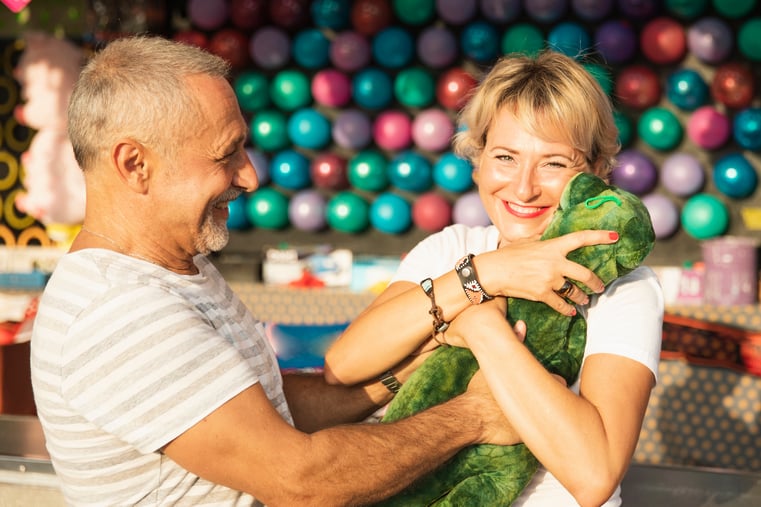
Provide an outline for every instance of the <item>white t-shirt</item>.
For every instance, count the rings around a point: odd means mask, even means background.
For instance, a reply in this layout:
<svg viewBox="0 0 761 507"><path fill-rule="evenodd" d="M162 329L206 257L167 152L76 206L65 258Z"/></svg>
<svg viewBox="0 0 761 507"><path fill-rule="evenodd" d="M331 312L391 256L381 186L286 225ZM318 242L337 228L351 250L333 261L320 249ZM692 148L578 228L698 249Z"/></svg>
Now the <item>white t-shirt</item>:
<svg viewBox="0 0 761 507"><path fill-rule="evenodd" d="M260 505L253 497L204 480L182 468L159 450L241 391L259 382L280 414L292 424L275 355L259 324L206 257L196 257L197 275L180 275L141 260L100 249L87 249L63 256L46 287L39 306L31 341L32 380L39 417L45 434L47 448L67 502L74 505Z"/></svg>
<svg viewBox="0 0 761 507"><path fill-rule="evenodd" d="M587 320L587 340L583 359L593 354L606 353L627 357L646 365L656 376L660 357L664 303L661 287L655 274L650 268L642 266L609 284L603 294L590 297L589 305L578 309ZM498 249L499 233L495 226L473 227L455 224L424 239L405 256L391 281L407 281L418 283L426 277L434 278L452 270L456 262L468 253L477 254ZM543 507L574 506L578 503L552 474L540 467L537 473L513 506L524 507ZM612 507L621 505L620 486L604 506ZM577 382L570 388L578 394L579 387Z"/></svg>

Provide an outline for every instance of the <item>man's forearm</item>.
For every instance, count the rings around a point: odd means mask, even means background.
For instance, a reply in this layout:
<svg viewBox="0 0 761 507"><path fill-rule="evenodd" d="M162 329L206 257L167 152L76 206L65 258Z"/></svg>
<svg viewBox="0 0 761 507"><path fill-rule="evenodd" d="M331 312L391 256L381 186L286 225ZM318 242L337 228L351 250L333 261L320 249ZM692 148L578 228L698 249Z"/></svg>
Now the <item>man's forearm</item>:
<svg viewBox="0 0 761 507"><path fill-rule="evenodd" d="M322 374L289 373L284 375L284 391L297 428L308 433L345 423L362 421L391 399L391 393L378 381L353 386L331 385L326 383Z"/></svg>

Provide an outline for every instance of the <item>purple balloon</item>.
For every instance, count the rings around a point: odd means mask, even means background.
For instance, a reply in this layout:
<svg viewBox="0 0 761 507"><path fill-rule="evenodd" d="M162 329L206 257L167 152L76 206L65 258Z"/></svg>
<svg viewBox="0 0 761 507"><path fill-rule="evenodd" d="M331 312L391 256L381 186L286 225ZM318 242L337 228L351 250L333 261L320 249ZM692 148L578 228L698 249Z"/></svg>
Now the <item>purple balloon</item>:
<svg viewBox="0 0 761 507"><path fill-rule="evenodd" d="M687 31L687 46L690 52L702 61L713 64L720 63L727 59L733 48L733 32L729 25L721 19L714 17L706 17L695 22Z"/></svg>
<svg viewBox="0 0 761 507"><path fill-rule="evenodd" d="M470 191L462 195L455 201L452 212L453 223L474 227L491 225L491 221L485 209L477 191Z"/></svg>
<svg viewBox="0 0 761 507"><path fill-rule="evenodd" d="M269 167L269 162L265 154L258 150L251 148L246 148L246 152L249 159L254 167L258 181L258 186L262 187L268 184L270 180Z"/></svg>
<svg viewBox="0 0 761 507"><path fill-rule="evenodd" d="M581 18L586 21L596 21L605 18L611 11L613 7L613 0L573 0L571 2L573 11Z"/></svg>
<svg viewBox="0 0 761 507"><path fill-rule="evenodd" d="M422 63L433 68L442 68L451 65L457 57L458 51L458 43L454 34L444 26L430 26L422 31L417 41L417 54Z"/></svg>
<svg viewBox="0 0 761 507"><path fill-rule="evenodd" d="M641 198L650 215L656 239L661 239L671 237L677 230L680 223L680 213L677 205L664 195L652 193Z"/></svg>
<svg viewBox="0 0 761 507"><path fill-rule="evenodd" d="M292 225L298 229L304 231L317 231L325 228L327 222L325 213L326 207L326 200L317 190L304 190L295 194L291 199L288 206L288 216Z"/></svg>
<svg viewBox="0 0 761 507"><path fill-rule="evenodd" d="M657 182L657 171L655 165L644 153L632 149L622 151L618 156L617 163L612 172L611 177L612 183L622 189L637 195L643 195L649 193L655 186Z"/></svg>
<svg viewBox="0 0 761 507"><path fill-rule="evenodd" d="M684 197L688 197L694 195L702 189L705 182L705 172L699 160L693 155L683 152L678 152L664 159L661 165L660 177L663 185L668 191L677 196Z"/></svg>
<svg viewBox="0 0 761 507"><path fill-rule="evenodd" d="M254 62L266 69L275 69L283 67L289 60L290 56L290 40L286 32L277 27L267 26L256 31L252 36L249 42L249 52Z"/></svg>
<svg viewBox="0 0 761 507"><path fill-rule="evenodd" d="M629 61L636 53L638 45L637 35L631 24L623 20L611 20L603 23L599 26L595 33L595 46L607 63L614 64L619 64Z"/></svg>
<svg viewBox="0 0 761 507"><path fill-rule="evenodd" d="M226 0L188 0L187 7L187 11L188 17L193 24L200 29L209 31L216 30L222 27L227 20L229 13Z"/></svg>
<svg viewBox="0 0 761 507"><path fill-rule="evenodd" d="M334 66L339 69L348 72L354 72L364 67L369 63L371 56L371 47L369 42L366 37L355 31L343 31L335 36L331 44L329 53L330 59Z"/></svg>
<svg viewBox="0 0 761 507"><path fill-rule="evenodd" d="M362 111L355 109L347 109L340 112L335 118L332 127L332 138L337 145L343 148L355 150L361 149L367 146L372 140L372 123L369 117Z"/></svg>
<svg viewBox="0 0 761 507"><path fill-rule="evenodd" d="M489 20L494 23L504 23L512 21L520 15L521 11L521 0L480 0L480 8L484 18Z"/></svg>
<svg viewBox="0 0 761 507"><path fill-rule="evenodd" d="M642 21L643 20L648 20L655 17L659 12L661 0L618 0L618 7L624 17Z"/></svg>
<svg viewBox="0 0 761 507"><path fill-rule="evenodd" d="M472 19L476 13L477 7L476 0L436 0L436 7L439 17L446 22L453 25L461 25Z"/></svg>
<svg viewBox="0 0 761 507"><path fill-rule="evenodd" d="M524 6L524 10L532 20L542 23L555 23L561 20L566 13L568 6L568 0L526 0Z"/></svg>

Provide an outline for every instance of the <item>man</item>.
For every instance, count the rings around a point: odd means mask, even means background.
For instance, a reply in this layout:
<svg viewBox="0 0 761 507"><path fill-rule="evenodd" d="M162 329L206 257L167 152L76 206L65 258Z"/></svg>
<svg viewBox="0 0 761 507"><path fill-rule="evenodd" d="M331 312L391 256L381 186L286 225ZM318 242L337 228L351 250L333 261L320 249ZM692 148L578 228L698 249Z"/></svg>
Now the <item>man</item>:
<svg viewBox="0 0 761 507"><path fill-rule="evenodd" d="M361 420L390 399L391 393L378 381L354 388L327 386L321 376L280 375L275 356L257 323L205 256L227 244L228 202L257 186L256 174L244 150L248 130L227 77L228 67L222 60L193 47L151 36L114 41L87 64L74 90L69 109L69 135L86 180L87 206L83 229L59 264L41 299L32 342L32 372L36 403L51 457L68 502L78 505L171 504L260 505L332 505L369 503L395 493L469 444L484 442L509 443L514 440L480 375L464 396L395 424L342 424Z"/></svg>

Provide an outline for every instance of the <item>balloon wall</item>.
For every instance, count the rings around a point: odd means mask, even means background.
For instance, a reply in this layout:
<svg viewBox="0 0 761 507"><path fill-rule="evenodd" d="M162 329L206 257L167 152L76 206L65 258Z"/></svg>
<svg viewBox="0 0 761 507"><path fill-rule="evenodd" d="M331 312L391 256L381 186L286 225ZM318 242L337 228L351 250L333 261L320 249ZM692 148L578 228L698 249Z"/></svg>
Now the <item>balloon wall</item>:
<svg viewBox="0 0 761 507"><path fill-rule="evenodd" d="M622 150L611 181L642 197L651 213L658 239L653 260L674 263L699 258L698 241L728 234L756 235L761 228L761 197L757 187L761 138L761 104L758 85L761 54L761 5L755 0L357 0L181 0L174 5L172 37L207 48L229 60L234 69L233 86L250 126L249 154L259 174L260 188L231 206L232 250L256 251L266 240L346 245L372 253L399 253L427 234L452 223L489 224L471 182L472 166L449 151L450 140L457 127L457 113L484 71L502 54L516 52L533 54L547 47L574 56L584 55L584 63L613 99Z"/></svg>

